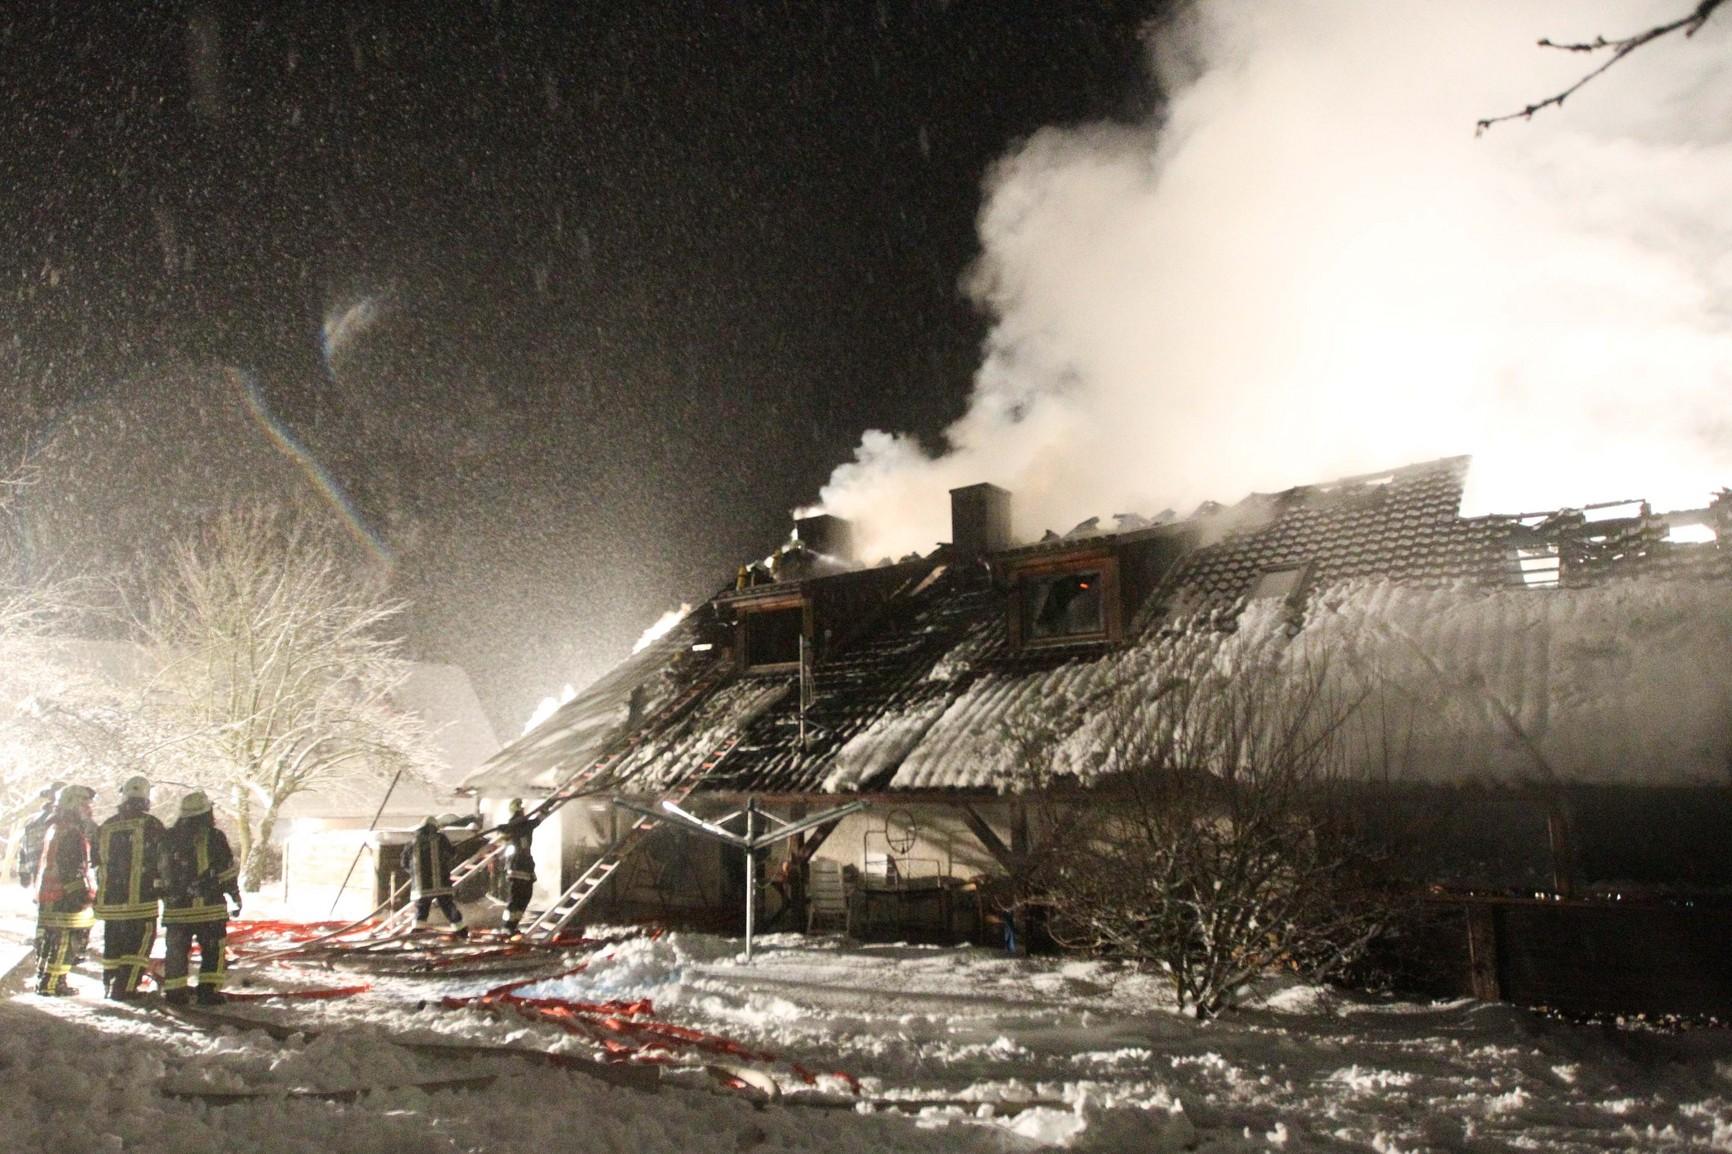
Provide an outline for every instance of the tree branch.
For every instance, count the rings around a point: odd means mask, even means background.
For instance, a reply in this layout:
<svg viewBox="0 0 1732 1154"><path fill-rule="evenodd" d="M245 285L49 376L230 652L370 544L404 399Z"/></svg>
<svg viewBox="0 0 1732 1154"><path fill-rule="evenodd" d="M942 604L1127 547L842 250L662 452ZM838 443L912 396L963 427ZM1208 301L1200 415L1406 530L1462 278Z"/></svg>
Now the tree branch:
<svg viewBox="0 0 1732 1154"><path fill-rule="evenodd" d="M1577 53L1592 53L1610 50L1609 58L1565 89L1547 98L1531 104L1516 112L1478 120L1474 135L1479 136L1496 124L1515 119L1529 120L1538 112L1548 107L1561 107L1566 99L1636 50L1656 40L1683 29L1685 37L1694 37L1724 0L1700 0L1696 7L1684 16L1625 38L1608 40L1601 36L1586 42L1555 42L1547 38L1539 40L1539 46Z"/></svg>

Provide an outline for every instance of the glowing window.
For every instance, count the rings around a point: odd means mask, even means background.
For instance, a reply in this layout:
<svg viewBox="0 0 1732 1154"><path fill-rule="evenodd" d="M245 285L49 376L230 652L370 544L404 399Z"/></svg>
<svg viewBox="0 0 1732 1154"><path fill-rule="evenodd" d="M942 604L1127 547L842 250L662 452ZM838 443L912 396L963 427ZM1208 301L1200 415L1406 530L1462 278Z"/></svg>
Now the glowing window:
<svg viewBox="0 0 1732 1154"><path fill-rule="evenodd" d="M1681 544L1705 544L1714 543L1717 539L1716 530L1706 523L1695 523L1691 524L1669 524L1666 538L1669 542Z"/></svg>
<svg viewBox="0 0 1732 1154"><path fill-rule="evenodd" d="M1094 570L1074 572L1026 581L1022 587L1023 635L1024 641L1035 641L1096 636L1106 634L1105 604L1101 572Z"/></svg>
<svg viewBox="0 0 1732 1154"><path fill-rule="evenodd" d="M1554 543L1535 548L1518 548L1515 552L1516 561L1522 585L1531 588L1555 588L1559 586L1561 575L1561 560L1558 548Z"/></svg>

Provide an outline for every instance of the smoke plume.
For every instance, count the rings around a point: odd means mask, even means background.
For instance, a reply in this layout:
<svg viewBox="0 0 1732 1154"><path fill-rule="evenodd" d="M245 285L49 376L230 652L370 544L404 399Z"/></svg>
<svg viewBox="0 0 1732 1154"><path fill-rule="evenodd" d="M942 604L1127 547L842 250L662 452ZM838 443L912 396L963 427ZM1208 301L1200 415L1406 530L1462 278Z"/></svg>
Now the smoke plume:
<svg viewBox="0 0 1732 1154"><path fill-rule="evenodd" d="M1732 424L1724 414L1732 378L1732 148L1732 16L1713 21L1694 38L1668 37L1635 53L1558 108L1475 137L1475 121L1551 96L1598 60L1534 46L1540 36L1569 40L1628 34L1679 14L1685 0L1617 4L1320 0L1228 0L1196 6L1150 33L1150 65L1168 99L1157 123L1043 129L1018 145L987 175L979 223L981 254L964 287L993 319L968 407L935 456L908 437L871 430L819 495L826 510L858 521L867 555L900 554L948 536L946 489L987 479L1014 490L1019 534L1127 510L1148 513L1465 452L1475 454L1468 509L1514 511L1646 496L1660 507L1696 506L1732 478Z"/></svg>

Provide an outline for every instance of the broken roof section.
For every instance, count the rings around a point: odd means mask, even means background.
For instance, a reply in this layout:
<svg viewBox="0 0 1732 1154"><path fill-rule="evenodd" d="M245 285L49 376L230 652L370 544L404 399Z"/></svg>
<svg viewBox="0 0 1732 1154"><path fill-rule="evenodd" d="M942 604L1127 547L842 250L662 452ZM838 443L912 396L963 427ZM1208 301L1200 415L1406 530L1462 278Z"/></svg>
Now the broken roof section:
<svg viewBox="0 0 1732 1154"><path fill-rule="evenodd" d="M1713 640L1712 622L1732 622L1728 556L1717 546L1732 508L1725 493L1705 509L1655 516L1643 505L1598 518L1573 510L1548 516L1459 516L1468 458L1457 457L1205 507L1186 519L1116 517L1022 546L948 547L894 566L747 585L718 594L659 642L612 670L527 737L503 750L466 784L490 792L547 789L605 755L613 760L600 789L642 794L738 732L743 738L704 781L708 792L778 794L898 791L1000 791L1020 784L1012 729L1033 717L1060 728L1064 770L1084 778L1112 762L1090 714L1107 698L1142 693L1167 664L1234 645L1301 654L1320 646L1346 675L1380 681L1382 725L1412 736L1398 772L1427 779L1560 773L1606 781L1634 765L1642 718L1665 718L1675 732L1663 742L1668 780L1696 780L1732 754L1701 693L1672 693L1646 711L1613 707L1611 687L1585 667L1617 645L1650 686L1670 684L1666 663ZM1017 627L1032 603L1021 592L1068 573L1072 587L1111 602L1097 629L1053 636ZM746 640L759 611L801 630L797 658L754 665ZM1709 587L1656 599L1639 592L1576 596L1617 576L1645 582L1702 577ZM1550 556L1556 604L1530 604L1534 556ZM1716 701L1732 695L1732 675L1706 650L1696 655ZM1556 766L1522 747L1537 737L1558 752ZM1664 615L1636 612L1645 603L1669 605ZM1620 725L1619 740L1595 735Z"/></svg>

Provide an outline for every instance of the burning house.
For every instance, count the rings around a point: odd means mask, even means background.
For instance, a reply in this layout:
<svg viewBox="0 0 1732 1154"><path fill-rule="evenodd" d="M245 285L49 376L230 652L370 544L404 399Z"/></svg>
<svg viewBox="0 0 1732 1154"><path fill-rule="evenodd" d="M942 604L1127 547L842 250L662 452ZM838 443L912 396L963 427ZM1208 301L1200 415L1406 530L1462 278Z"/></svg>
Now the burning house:
<svg viewBox="0 0 1732 1154"><path fill-rule="evenodd" d="M1382 815L1422 815L1400 827L1438 900L1460 910L1462 966L1476 993L1566 1004L1592 969L1595 1005L1630 1003L1617 974L1662 964L1678 972L1668 1008L1725 1008L1732 972L1694 955L1730 928L1710 896L1732 886L1732 858L1721 835L1732 812L1732 563L1719 543L1732 526L1732 497L1690 511L1657 513L1641 502L1530 515L1459 515L1467 458L1453 458L1151 518L1126 515L1020 543L1011 538L1011 493L985 484L952 491L952 540L929 554L868 567L847 556L847 525L828 517L802 523L788 561L748 571L466 779L489 813L520 795L542 812L542 931L582 918L648 916L722 924L737 919L751 872L772 878L759 928L796 929L832 914L858 936L993 941L1000 932L994 889L1029 849L1027 744L1017 734L1039 726L1049 773L1087 805L1088 787L1116 768L1108 714L1133 717L1178 656L1256 652L1265 668L1317 667L1357 705L1341 735L1345 758ZM719 837L787 829L755 862Z"/></svg>

